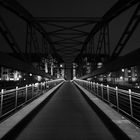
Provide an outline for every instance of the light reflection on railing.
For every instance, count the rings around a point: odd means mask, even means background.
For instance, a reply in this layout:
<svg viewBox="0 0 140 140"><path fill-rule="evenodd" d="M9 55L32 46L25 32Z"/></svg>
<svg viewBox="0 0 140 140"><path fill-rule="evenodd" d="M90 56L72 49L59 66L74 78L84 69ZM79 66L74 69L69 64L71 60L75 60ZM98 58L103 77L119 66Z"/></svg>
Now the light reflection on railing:
<svg viewBox="0 0 140 140"><path fill-rule="evenodd" d="M109 85L105 85L89 81L77 79L73 80L78 84L90 91L93 94L97 96L101 99L108 103L111 107L116 108L118 112L122 112L130 117L137 122L140 123L140 93L132 92L131 89L126 90L122 89L120 89L117 87L110 87Z"/></svg>
<svg viewBox="0 0 140 140"><path fill-rule="evenodd" d="M7 90L2 89L0 93L0 118L1 118L5 116L11 112L17 109L18 108L19 108L25 104L31 101L42 94L55 86L63 81L63 79L59 79L55 80L49 81L38 83L27 85L24 87L19 87L21 88L16 87L15 89Z"/></svg>

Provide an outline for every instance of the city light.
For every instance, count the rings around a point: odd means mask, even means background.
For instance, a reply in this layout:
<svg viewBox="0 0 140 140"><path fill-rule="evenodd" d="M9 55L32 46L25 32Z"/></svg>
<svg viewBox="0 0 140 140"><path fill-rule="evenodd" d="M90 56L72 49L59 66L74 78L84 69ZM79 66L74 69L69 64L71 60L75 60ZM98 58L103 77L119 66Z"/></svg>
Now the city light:
<svg viewBox="0 0 140 140"><path fill-rule="evenodd" d="M19 78L22 78L21 74L20 76L19 74Z"/></svg>
<svg viewBox="0 0 140 140"><path fill-rule="evenodd" d="M75 80L76 78L77 77L72 78Z"/></svg>
<svg viewBox="0 0 140 140"><path fill-rule="evenodd" d="M42 77L41 76L37 76L37 80L40 81L41 81Z"/></svg>
<svg viewBox="0 0 140 140"><path fill-rule="evenodd" d="M121 81L123 78L123 76L120 76Z"/></svg>

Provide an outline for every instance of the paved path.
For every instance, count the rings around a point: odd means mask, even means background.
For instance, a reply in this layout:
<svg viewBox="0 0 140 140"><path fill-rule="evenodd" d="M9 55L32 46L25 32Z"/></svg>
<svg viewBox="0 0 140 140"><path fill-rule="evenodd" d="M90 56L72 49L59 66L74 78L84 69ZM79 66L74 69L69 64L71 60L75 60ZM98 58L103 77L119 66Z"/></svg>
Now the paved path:
<svg viewBox="0 0 140 140"><path fill-rule="evenodd" d="M75 86L75 85L69 82L65 82L50 100L38 113L28 124L15 139L18 140L112 140L116 139L114 137L111 133L106 127L84 98L83 97L79 91Z"/></svg>

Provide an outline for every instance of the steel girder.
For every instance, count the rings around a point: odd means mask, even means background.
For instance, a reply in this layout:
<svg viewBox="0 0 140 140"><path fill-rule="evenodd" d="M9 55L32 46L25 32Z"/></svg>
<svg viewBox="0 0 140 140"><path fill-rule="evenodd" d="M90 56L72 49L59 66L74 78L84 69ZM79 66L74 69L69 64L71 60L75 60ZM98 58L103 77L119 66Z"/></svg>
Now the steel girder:
<svg viewBox="0 0 140 140"><path fill-rule="evenodd" d="M36 17L34 21L33 19L33 23L35 21L41 22L40 23L46 27L48 26L54 28L53 31L50 27L50 32L49 30L48 34L53 41L52 43L53 43L56 48L62 59L66 52L70 52L68 53L72 55L70 56L69 54L69 61L70 59L74 60L73 59L72 57L76 57L73 54L73 52L77 52L77 56L80 51L81 47L82 46L84 42L83 41L83 37L85 40L85 35L86 37L89 33L88 29L89 29L95 25L95 24L101 20L101 18L93 17ZM64 50L60 49L63 47ZM87 29L85 32L85 28ZM78 52L77 49L79 50ZM67 49L68 48L70 49ZM59 51L60 50L62 51Z"/></svg>
<svg viewBox="0 0 140 140"><path fill-rule="evenodd" d="M46 54L46 58L47 57L49 50L46 49L50 49L48 47L48 43L47 46L45 40L42 36L42 43L40 46L38 39L36 31L31 25L27 23L27 26L26 39L25 55L24 55L28 60L29 62L33 62L31 61L32 59L32 55L33 53L37 55L38 53L38 58L41 58L41 53L44 54ZM42 44L42 48L40 47Z"/></svg>
<svg viewBox="0 0 140 140"><path fill-rule="evenodd" d="M12 34L9 29L5 23L5 22L1 15L0 16L0 32L7 42L11 48L12 50L15 54L19 54L20 52L21 56L20 54L18 58L24 60L22 61L26 61L26 57L25 59L24 56L23 56L21 51L18 45L18 44Z"/></svg>
<svg viewBox="0 0 140 140"><path fill-rule="evenodd" d="M128 23L128 24L125 29L121 37L114 50L111 56L112 58L113 59L114 59L119 56L119 55L125 46L129 39L132 35L136 28L140 22L140 3L139 3L134 12Z"/></svg>
<svg viewBox="0 0 140 140"><path fill-rule="evenodd" d="M22 6L15 0L0 0L0 4L9 10L15 13L15 14L23 19L28 23L29 23L44 36L49 43L52 48L49 49L52 50L53 54L53 56L55 56L58 60L62 61L62 60L58 54L56 52L55 47L54 47L52 42L46 31L44 29L37 21L34 21L32 24L32 22L34 19L34 17Z"/></svg>
<svg viewBox="0 0 140 140"><path fill-rule="evenodd" d="M80 23L83 22L89 22L96 23L101 21L101 18L97 17L36 17L34 20L42 23L55 22L55 23L60 22L69 22L67 23L74 22Z"/></svg>
<svg viewBox="0 0 140 140"><path fill-rule="evenodd" d="M99 30L113 19L129 8L138 3L139 3L139 0L120 0L107 12L106 13L102 18L102 20L94 26L90 33L87 37L83 45L80 53L78 57L77 55L76 61L81 54L82 56L82 53L85 49L86 48L88 43L91 39Z"/></svg>

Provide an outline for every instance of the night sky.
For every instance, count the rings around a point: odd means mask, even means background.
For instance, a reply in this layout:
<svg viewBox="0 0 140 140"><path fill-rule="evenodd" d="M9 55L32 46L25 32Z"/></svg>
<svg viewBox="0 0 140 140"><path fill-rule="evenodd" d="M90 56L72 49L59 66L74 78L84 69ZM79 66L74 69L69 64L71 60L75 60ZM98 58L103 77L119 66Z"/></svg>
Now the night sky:
<svg viewBox="0 0 140 140"><path fill-rule="evenodd" d="M35 17L102 17L113 5L118 0L18 0L18 2L22 5ZM0 13L4 19L6 23L6 24L14 36L22 51L25 47L26 29L26 25L25 21L24 21L15 15L4 8L0 6ZM113 20L110 24L110 32L111 50L114 50L113 49L117 43L121 34L128 22L134 10L135 6L130 9L126 11L122 14ZM138 27L134 34L122 52L121 55L123 55L136 49L140 47L139 34L140 30L140 26L138 26ZM7 44L1 35L0 36L0 51L9 52L10 50L9 46Z"/></svg>

